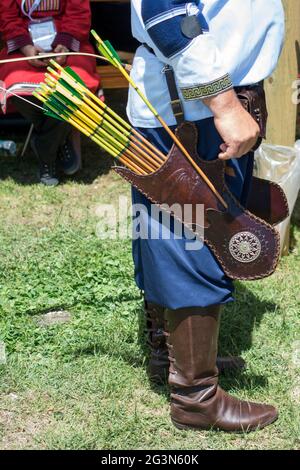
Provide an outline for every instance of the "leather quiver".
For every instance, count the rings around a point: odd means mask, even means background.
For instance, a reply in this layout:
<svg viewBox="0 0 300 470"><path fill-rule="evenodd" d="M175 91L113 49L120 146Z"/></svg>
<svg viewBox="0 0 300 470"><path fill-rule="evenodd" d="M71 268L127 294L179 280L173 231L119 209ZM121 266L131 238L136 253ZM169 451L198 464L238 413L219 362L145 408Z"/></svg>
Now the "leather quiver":
<svg viewBox="0 0 300 470"><path fill-rule="evenodd" d="M277 183L267 180L262 179L254 176L252 179L251 189L248 197L247 206L247 210L256 216L262 219L272 226L275 226L284 221L289 215L289 209L287 200L284 191Z"/></svg>
<svg viewBox="0 0 300 470"><path fill-rule="evenodd" d="M229 207L225 208L176 145L172 147L166 160L159 169L151 174L144 176L137 175L127 168L119 167L114 167L115 171L142 193L153 203L159 206L181 221L187 227L193 230L194 234L208 245L221 265L226 275L232 279L253 280L267 277L273 273L278 263L280 250L280 241L279 234L275 228L267 222L251 213L240 204L227 187L225 181L225 162L218 159L211 161L206 161L200 158L197 152L198 132L196 126L192 123L186 122L177 128L177 136L197 164L205 173L226 202ZM260 194L265 198L258 202L256 198L250 198L250 206L258 209L259 213L272 223L281 220L287 216L287 203L283 192L276 184L264 183L262 192L257 194L260 200ZM197 224L197 205L203 205L204 211L204 229ZM184 207L188 203L193 209L186 219ZM175 204L181 208L181 217L170 208ZM259 206L267 200L268 207L262 210ZM254 180L254 188L259 184L259 180ZM278 215L275 208L278 204L280 209Z"/></svg>

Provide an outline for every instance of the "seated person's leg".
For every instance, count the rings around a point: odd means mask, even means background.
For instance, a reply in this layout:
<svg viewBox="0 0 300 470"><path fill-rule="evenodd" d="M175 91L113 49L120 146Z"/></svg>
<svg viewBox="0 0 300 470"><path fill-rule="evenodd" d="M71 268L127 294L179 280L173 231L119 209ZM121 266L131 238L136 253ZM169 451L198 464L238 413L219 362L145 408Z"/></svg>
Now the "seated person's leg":
<svg viewBox="0 0 300 470"><path fill-rule="evenodd" d="M31 144L34 151L40 162L40 181L44 184L50 186L54 186L58 184L57 173L57 157L59 152L63 147L72 128L66 123L44 116L42 112L35 107L17 98L13 98L15 107L27 120L34 124L34 133L32 137ZM34 103L37 101L33 98L28 98Z"/></svg>

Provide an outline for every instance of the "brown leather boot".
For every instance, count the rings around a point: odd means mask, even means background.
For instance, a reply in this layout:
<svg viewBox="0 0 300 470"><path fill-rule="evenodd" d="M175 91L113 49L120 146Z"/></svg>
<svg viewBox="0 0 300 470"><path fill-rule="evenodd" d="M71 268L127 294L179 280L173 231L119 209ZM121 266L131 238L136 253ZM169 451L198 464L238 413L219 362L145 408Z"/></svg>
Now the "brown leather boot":
<svg viewBox="0 0 300 470"><path fill-rule="evenodd" d="M146 316L146 324L147 342L150 347L150 358L148 366L148 375L151 380L157 383L166 383L168 379L169 369L169 365L168 350L164 330L164 314L165 308L159 305L148 302L145 299L144 304Z"/></svg>
<svg viewBox="0 0 300 470"><path fill-rule="evenodd" d="M241 401L231 396L221 389L218 383L218 371L216 367L217 347L219 328L220 307L216 305L208 308L192 308L176 310L166 310L165 314L170 362L169 383L172 389L171 398L171 418L175 426L181 429L189 428L203 430L215 429L233 432L248 432L262 428L274 422L278 416L276 409L272 406Z"/></svg>
<svg viewBox="0 0 300 470"><path fill-rule="evenodd" d="M164 316L165 308L159 305L145 301L144 299L144 305L146 317L146 326L147 342L150 347L150 359L148 367L148 375L151 380L158 383L166 383L168 379L169 369L169 365L168 350L164 333ZM234 356L230 357L217 357L217 367L220 373L227 371L225 370L235 369L239 370L245 368L245 362L241 357Z"/></svg>

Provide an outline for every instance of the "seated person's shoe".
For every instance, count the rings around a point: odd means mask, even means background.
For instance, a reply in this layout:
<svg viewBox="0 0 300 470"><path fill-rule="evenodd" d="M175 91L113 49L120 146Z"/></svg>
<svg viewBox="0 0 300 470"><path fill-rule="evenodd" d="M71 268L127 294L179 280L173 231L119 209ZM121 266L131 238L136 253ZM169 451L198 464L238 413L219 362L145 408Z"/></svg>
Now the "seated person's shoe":
<svg viewBox="0 0 300 470"><path fill-rule="evenodd" d="M30 141L31 147L34 153L39 161L39 175L38 175L41 183L47 186L57 186L59 183L56 172L56 162L52 163L47 163L43 162L40 156L36 146L36 136L34 133Z"/></svg>
<svg viewBox="0 0 300 470"><path fill-rule="evenodd" d="M74 146L72 140L68 137L65 142L60 148L58 153L58 157L63 171L66 175L73 175L81 169L81 157L80 153L76 151Z"/></svg>
<svg viewBox="0 0 300 470"><path fill-rule="evenodd" d="M59 181L56 174L56 167L55 163L50 164L41 162L40 165L40 174L39 172L40 181L43 185L47 186L51 186L53 187L58 185Z"/></svg>

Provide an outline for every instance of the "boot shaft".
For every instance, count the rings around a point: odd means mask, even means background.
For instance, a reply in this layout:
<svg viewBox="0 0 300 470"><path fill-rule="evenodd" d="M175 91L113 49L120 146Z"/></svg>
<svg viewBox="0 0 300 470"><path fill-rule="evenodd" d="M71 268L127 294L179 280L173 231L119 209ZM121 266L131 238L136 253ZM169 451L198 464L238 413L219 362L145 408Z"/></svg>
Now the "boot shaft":
<svg viewBox="0 0 300 470"><path fill-rule="evenodd" d="M198 387L214 385L218 372L216 365L220 319L220 306L217 305L206 308L187 308L174 311L170 310L166 310L165 317L166 321L167 341L171 365L169 379L169 384L173 387L179 388L192 387Z"/></svg>

